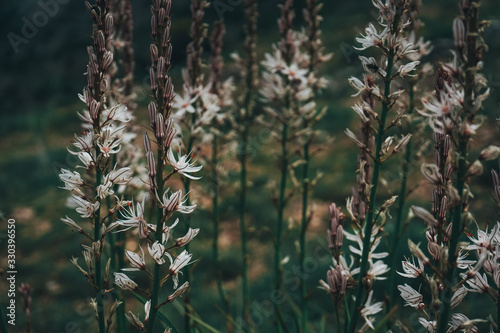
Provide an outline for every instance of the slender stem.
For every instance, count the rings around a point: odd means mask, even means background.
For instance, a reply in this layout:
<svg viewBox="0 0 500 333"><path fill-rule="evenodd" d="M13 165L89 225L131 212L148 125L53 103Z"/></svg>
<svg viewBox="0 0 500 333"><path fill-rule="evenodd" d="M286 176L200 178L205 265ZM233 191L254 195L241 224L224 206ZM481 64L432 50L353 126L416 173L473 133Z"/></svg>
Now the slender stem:
<svg viewBox="0 0 500 333"><path fill-rule="evenodd" d="M337 326L337 332L339 333L343 332L341 330L341 326L340 319L338 303L335 303L335 310Z"/></svg>
<svg viewBox="0 0 500 333"><path fill-rule="evenodd" d="M102 275L101 254L101 250L99 255L95 257L95 284L98 290L97 301L97 319L98 323L99 333L104 333L105 331L104 304L103 306L103 282ZM100 205L95 213L94 228L94 241L98 241L100 238L101 225L100 218ZM102 172L98 166L96 169L96 187L100 185L102 180ZM100 204L100 202L99 196L97 200Z"/></svg>
<svg viewBox="0 0 500 333"><path fill-rule="evenodd" d="M500 297L498 297L497 302L497 329L500 328ZM500 288L498 288L499 296L500 294Z"/></svg>
<svg viewBox="0 0 500 333"><path fill-rule="evenodd" d="M307 297L306 274L304 269L306 248L306 233L308 225L308 218L307 214L308 208L309 186L309 146L310 142L308 137L307 140L303 147L304 157L302 184L302 209L301 226L299 238L300 246L300 268L301 276L300 274L301 286L301 332L307 332L307 323L308 319L307 304ZM338 317L338 309L336 309L337 315Z"/></svg>
<svg viewBox="0 0 500 333"><path fill-rule="evenodd" d="M247 230L245 217L246 213L247 175L247 150L248 146L249 124L245 123L241 139L239 152L240 156L241 169L240 174L240 218L241 245L242 257L242 284L243 306L243 316L245 323L249 324L249 307L250 303L248 275L248 262L249 258L247 250Z"/></svg>
<svg viewBox="0 0 500 333"><path fill-rule="evenodd" d="M229 303L223 287L221 267L219 259L219 251L218 246L220 222L219 209L219 187L217 167L218 161L217 154L218 156L218 136L215 134L212 143L212 167L213 197L213 218L214 222L213 239L213 259L215 266L215 278L217 282L218 289L220 300L224 307L229 317ZM226 326L230 324L228 320L226 322Z"/></svg>
<svg viewBox="0 0 500 333"><path fill-rule="evenodd" d="M125 315L126 311L126 299L123 295L123 292L119 289L117 294L118 300L122 301L122 303L116 310L117 324L117 328L119 333L126 333L126 323L127 323ZM117 261L117 265L116 272L120 269L125 267L125 263L124 259L123 254L125 250L124 245L124 233L117 233L116 241Z"/></svg>
<svg viewBox="0 0 500 333"><path fill-rule="evenodd" d="M120 243L120 238L123 238L123 233L110 233L108 234L111 252L111 266L114 272L120 271L120 269L125 267L123 257L124 250ZM121 291L118 287L113 292L115 298L123 303L116 309L116 313L117 331L120 333L125 333L126 329L125 324L125 301ZM106 196L106 202L108 210L111 208L111 198ZM114 184L113 188L116 194L118 190L118 185ZM116 164L116 154L113 158L113 165ZM113 215L111 213L108 219L110 224Z"/></svg>
<svg viewBox="0 0 500 333"><path fill-rule="evenodd" d="M477 65L479 61L478 54L480 53L483 46L479 44L478 12L479 8L479 0L472 0L466 13L466 17L467 61L465 71L464 102L464 121L473 122L475 116L474 105L475 75L477 71ZM453 208L452 219L452 228L448 253L448 271L444 283L448 292L452 291L455 275L456 257L456 251L462 227L462 213L464 208L462 200L465 184L465 180L467 169L467 160L469 136L465 134L459 133L457 150L458 162L458 169L455 186L460 200L459 204ZM438 332L445 332L447 327L451 309L451 303L448 299L443 300L444 307L438 319Z"/></svg>
<svg viewBox="0 0 500 333"><path fill-rule="evenodd" d="M161 278L160 274L160 270L161 266L156 262L154 266L153 279L153 285L151 295L151 307L149 321L147 329L147 333L152 333L154 330L154 325L158 308L158 300L160 285ZM157 192L159 193L163 193L163 152L162 148L163 144L159 142L158 147L158 156L156 168ZM161 207L157 207L157 219L155 237L156 240L162 240L163 224L163 210Z"/></svg>
<svg viewBox="0 0 500 333"><path fill-rule="evenodd" d="M242 260L242 273L243 317L244 321L248 326L250 323L249 311L250 305L250 293L248 276L249 258L247 250L247 228L246 224L247 196L247 176L248 142L250 129L253 119L253 101L256 79L258 72L256 66L257 16L257 0L245 0L245 33L244 50L246 54L245 65L245 77L244 88L245 93L242 104L242 115L240 119L242 124L240 132L240 140L238 152L241 165L240 176L240 229Z"/></svg>
<svg viewBox="0 0 500 333"><path fill-rule="evenodd" d="M460 235L462 210L463 210L461 202L458 206L454 207L452 217L452 233L450 238L450 242L448 260L448 271L446 277L445 284L448 291L452 292L454 281L454 275L456 260L456 249ZM462 198L465 183L464 182L467 169L466 166L466 159L468 140L467 138L460 138L458 149L458 155L459 157L457 179L455 186L457 190L459 198ZM438 325L438 332L445 332L448 324L448 319L450 315L451 303L448 298L443 300L444 307L439 316Z"/></svg>
<svg viewBox="0 0 500 333"><path fill-rule="evenodd" d="M363 279L368 269L368 258L370 250L371 233L373 226L377 191L380 171L381 161L380 162L382 144L384 139L386 118L389 110L388 97L390 93L391 83L391 74L394 63L394 52L390 51L387 62L387 74L385 78L384 97L382 104L382 108L379 127L376 139L376 148L374 166L371 184L369 207L364 227L363 251L362 254L355 304L352 310L352 318L349 331L353 333L355 332L357 321L358 323L359 308L362 304L363 292L364 288ZM398 24L395 18L395 26Z"/></svg>
<svg viewBox="0 0 500 333"><path fill-rule="evenodd" d="M387 286L393 286L396 273L396 269L395 269L398 260L397 253L401 237L400 232L403 221L403 214L405 209L408 173L411 162L412 152L412 141L410 140L406 147L405 155L402 167L402 175L400 189L398 199L398 204L394 229L392 237L391 266L394 269L391 269ZM411 115L414 109L414 84L412 81L409 88L409 107L408 114ZM392 295L389 295L387 303L387 311L390 311L394 299L396 299L396 288L392 288ZM411 119L408 128L408 132L411 134L412 130Z"/></svg>
<svg viewBox="0 0 500 333"><path fill-rule="evenodd" d="M187 290L184 295L183 300L185 312L184 320L185 326L185 331L189 333L191 332L191 319L189 311L190 297L190 290ZM187 195L191 189L191 180L187 177L185 177L184 188L187 198L186 205L191 205L191 199L189 195ZM190 134L190 138L188 144L188 153L191 153L194 143L194 136ZM191 226L191 216L186 214L185 221L186 227L188 231ZM191 281L191 274L190 269L186 269L184 273L186 281ZM196 121L196 112L192 116L192 123L194 124ZM189 243L185 245L185 249L188 253L190 248Z"/></svg>
<svg viewBox="0 0 500 333"><path fill-rule="evenodd" d="M282 276L281 264L282 252L282 240L284 217L285 201L285 197L287 177L288 160L287 151L288 125L285 121L282 126L281 149L281 167L280 171L281 173L280 188L278 206L278 211L277 232L276 237L275 260L275 277L276 291L281 292ZM279 316L280 314L280 304L276 304L276 311ZM278 321L278 328L281 333L282 330L282 325L280 321Z"/></svg>

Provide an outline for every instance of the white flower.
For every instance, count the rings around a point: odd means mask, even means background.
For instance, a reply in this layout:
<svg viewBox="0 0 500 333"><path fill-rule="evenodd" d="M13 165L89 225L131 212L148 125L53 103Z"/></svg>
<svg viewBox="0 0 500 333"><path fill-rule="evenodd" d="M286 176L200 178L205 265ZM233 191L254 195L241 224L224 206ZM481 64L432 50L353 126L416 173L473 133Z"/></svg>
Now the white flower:
<svg viewBox="0 0 500 333"><path fill-rule="evenodd" d="M428 333L433 333L435 332L437 328L436 325L437 325L436 321L429 321L422 317L421 317L418 319L421 325L426 329Z"/></svg>
<svg viewBox="0 0 500 333"><path fill-rule="evenodd" d="M165 253L165 247L157 241L153 244L151 248L149 244L148 245L148 250L152 258L155 260L158 265L161 265L165 263L165 258L164 260L163 256Z"/></svg>
<svg viewBox="0 0 500 333"><path fill-rule="evenodd" d="M360 61L361 60L364 70L369 73L378 73L384 77L385 77L387 73L383 69L379 67L374 57L372 57L368 58L363 56L359 56Z"/></svg>
<svg viewBox="0 0 500 333"><path fill-rule="evenodd" d="M362 81L355 77L352 77L348 79L349 84L356 90L359 91L351 96L355 97L359 95L363 92L365 91L369 92L375 96L377 97L381 97L380 91L377 85L369 86L365 84L365 80L363 81ZM365 79L366 79L366 75L363 75Z"/></svg>
<svg viewBox="0 0 500 333"><path fill-rule="evenodd" d="M137 253L131 251L125 250L125 254L133 268L124 268L121 270L126 271L135 271L144 270L146 267L144 256L144 252L141 246L140 249L142 254L140 255Z"/></svg>
<svg viewBox="0 0 500 333"><path fill-rule="evenodd" d="M418 261L419 267L416 266L414 260L410 261L408 258L406 261L402 261L402 266L404 273L398 272L397 273L402 276L409 278L416 278L423 275L424 271L424 265L421 259L418 259Z"/></svg>
<svg viewBox="0 0 500 333"><path fill-rule="evenodd" d="M281 70L282 69L286 66L286 64L281 57L281 53L277 48L274 52L274 55L269 54L271 53L266 53L264 57L265 57L265 60L261 62L262 65L266 67L269 72L274 73Z"/></svg>
<svg viewBox="0 0 500 333"><path fill-rule="evenodd" d="M471 320L467 317L465 315L458 313L456 313L452 315L451 322L449 323L450 327L449 332L455 332L459 330L460 330L467 333L474 332L478 332L478 331L477 327L473 324L476 322L486 322L486 320Z"/></svg>
<svg viewBox="0 0 500 333"><path fill-rule="evenodd" d="M102 115L108 119L111 120L119 121L123 123L127 123L131 121L133 118L132 113L130 112L125 104L117 104L107 109L102 112Z"/></svg>
<svg viewBox="0 0 500 333"><path fill-rule="evenodd" d="M179 151L178 153L177 160L175 157L171 147L167 153L167 159L170 164L174 169L178 173L188 178L195 180L201 179L201 177L196 177L189 174L192 173L202 170L202 166L195 166L195 161L191 163L191 158L187 155L182 155Z"/></svg>
<svg viewBox="0 0 500 333"><path fill-rule="evenodd" d="M356 41L362 45L361 47L354 47L355 49L360 50L364 50L370 47L382 44L389 30L389 26L385 27L384 30L379 33L373 24L369 22L369 25L365 29L365 35L361 35L361 37L356 37Z"/></svg>
<svg viewBox="0 0 500 333"><path fill-rule="evenodd" d="M105 127L102 131L101 136L103 140L99 140L97 144L101 152L105 157L109 157L111 153L112 154L118 153L121 149L120 145L122 141L121 137L123 133L122 133L126 126L125 125L117 127L110 125Z"/></svg>
<svg viewBox="0 0 500 333"><path fill-rule="evenodd" d="M464 279L468 279L466 280L467 284L473 289L468 289L468 291L475 292L482 294L487 293L489 289L489 286L487 277L486 273L481 274L476 272L473 278L469 278L466 274L460 274L460 276Z"/></svg>
<svg viewBox="0 0 500 333"><path fill-rule="evenodd" d="M500 239L499 232L500 224L498 221L493 228L489 234L487 227L485 231L480 230L477 225L477 239L470 234L466 234L469 239L473 244L465 247L466 250L482 250L484 249L491 250L499 243Z"/></svg>
<svg viewBox="0 0 500 333"><path fill-rule="evenodd" d="M449 114L452 110L453 106L451 101L447 93L441 93L440 100L433 95L430 96L430 98L421 98L422 103L429 113L425 111L416 110L421 114L427 117L440 117Z"/></svg>
<svg viewBox="0 0 500 333"><path fill-rule="evenodd" d="M83 164L83 166L85 169L89 169L90 167L94 165L94 160L91 155L87 152L81 152L77 154L78 156L78 157Z"/></svg>
<svg viewBox="0 0 500 333"><path fill-rule="evenodd" d="M164 193L161 200L156 193L157 200L160 204L160 206L168 212L172 212L177 211L184 214L189 214L193 212L196 207L196 205L185 206L184 203L186 203L188 198L189 194L187 194L183 197L181 189L177 191L168 196L170 189L167 189Z"/></svg>
<svg viewBox="0 0 500 333"><path fill-rule="evenodd" d="M190 228L189 229L186 234L186 235L181 238L178 238L177 237L175 246L177 247L181 247L186 245L187 244L198 235L198 234L200 230L199 228L194 229Z"/></svg>
<svg viewBox="0 0 500 333"><path fill-rule="evenodd" d="M182 285L167 298L167 302L173 302L176 298L181 296L186 292L190 285L189 286L189 282L186 282Z"/></svg>
<svg viewBox="0 0 500 333"><path fill-rule="evenodd" d="M281 73L288 76L289 81L297 81L295 80L301 81L305 81L308 73L308 69L301 69L296 63L292 63L290 66L286 65L281 69Z"/></svg>
<svg viewBox="0 0 500 333"><path fill-rule="evenodd" d="M96 188L97 194L97 196L102 199L106 198L106 197L114 194L114 192L112 188L113 184L112 182L105 178L103 182L104 183L100 185Z"/></svg>
<svg viewBox="0 0 500 333"><path fill-rule="evenodd" d="M120 170L113 169L110 173L105 176L105 180L108 181L112 182L113 184L122 185L126 185L130 181L133 174L133 172L130 167L126 167L122 168L118 169Z"/></svg>
<svg viewBox="0 0 500 333"><path fill-rule="evenodd" d="M169 227L165 226L165 223L162 230L162 244L166 244L166 243L168 240L169 239L171 230L178 224L179 220L178 217L173 224Z"/></svg>
<svg viewBox="0 0 500 333"><path fill-rule="evenodd" d="M94 135L93 130L87 130L89 131L84 131L82 136L78 137L75 133L75 140L72 144L80 150L80 151L89 152L93 147L93 139ZM77 154L77 153L70 151L73 154Z"/></svg>
<svg viewBox="0 0 500 333"><path fill-rule="evenodd" d="M118 220L117 223L122 226L127 227L121 231L127 230L133 227L139 227L139 234L141 238L147 238L149 233L148 234L148 229L147 224L144 218L144 214L145 208L144 208L146 196L144 196L142 202L137 204L135 210L133 203L129 203L127 208L121 213L123 218Z"/></svg>
<svg viewBox="0 0 500 333"><path fill-rule="evenodd" d="M416 76L416 74L410 75L409 73L415 70L416 66L420 64L420 61L415 61L402 65L401 65L398 71L398 72L401 77L408 76Z"/></svg>
<svg viewBox="0 0 500 333"><path fill-rule="evenodd" d="M65 187L62 188L70 191L84 184L84 183L79 173L75 171L73 172L70 171L66 169L61 169L61 174L59 174L59 178L65 183Z"/></svg>
<svg viewBox="0 0 500 333"><path fill-rule="evenodd" d="M125 274L123 273L118 273L114 272L115 280L115 284L119 287L124 290L133 290L135 289L139 286Z"/></svg>
<svg viewBox="0 0 500 333"><path fill-rule="evenodd" d="M362 317L365 319L367 325L372 329L374 329L374 327L372 321L368 316L374 315L383 310L383 302L379 302L371 304L373 296L373 290L371 290L369 294L366 302L361 312Z"/></svg>
<svg viewBox="0 0 500 333"><path fill-rule="evenodd" d="M145 311L145 322L148 321L151 307L151 300L149 300L145 303L144 307Z"/></svg>
<svg viewBox="0 0 500 333"><path fill-rule="evenodd" d="M84 231L83 230L79 225L70 218L67 215L66 218L61 218L61 221L71 227L75 229L80 232Z"/></svg>
<svg viewBox="0 0 500 333"><path fill-rule="evenodd" d="M71 195L71 196L68 201L68 206L76 208L76 211L80 214L82 218L90 218L94 217L94 213L98 210L100 206L99 202L92 203L76 195Z"/></svg>
<svg viewBox="0 0 500 333"><path fill-rule="evenodd" d="M418 292L410 286L407 284L403 285L398 285L398 289L401 293L401 297L406 301L405 306L410 306L417 309L421 309L425 307L426 306L422 303L423 299L423 296Z"/></svg>
<svg viewBox="0 0 500 333"><path fill-rule="evenodd" d="M171 256L168 252L164 254L166 254L170 261L169 271L171 275L172 273L174 284L174 289L176 289L178 284L178 273L179 273L181 269L190 264L194 262L191 262L192 254L190 254L185 250L179 254L175 260L173 260Z"/></svg>
<svg viewBox="0 0 500 333"><path fill-rule="evenodd" d="M363 248L363 240L357 231L355 231L355 235L351 234L344 230L344 235L348 240L358 243L359 249L351 245L349 246L349 250L353 253L357 255L362 256ZM380 243L381 239L380 237L375 238L375 237L372 233L371 238L371 246L369 255L369 259L381 259L386 257L390 254L388 252L374 253L374 252Z"/></svg>
<svg viewBox="0 0 500 333"><path fill-rule="evenodd" d="M193 96L192 97L190 92L184 91L184 95L182 98L180 95L176 95L174 98L173 104L173 108L177 110L176 115L176 117L182 118L186 112L190 113L194 113L195 112L195 108L193 106L198 97L197 95Z"/></svg>
<svg viewBox="0 0 500 333"><path fill-rule="evenodd" d="M451 302L451 307L452 309L459 305L468 293L468 289L466 287L462 286L453 294Z"/></svg>

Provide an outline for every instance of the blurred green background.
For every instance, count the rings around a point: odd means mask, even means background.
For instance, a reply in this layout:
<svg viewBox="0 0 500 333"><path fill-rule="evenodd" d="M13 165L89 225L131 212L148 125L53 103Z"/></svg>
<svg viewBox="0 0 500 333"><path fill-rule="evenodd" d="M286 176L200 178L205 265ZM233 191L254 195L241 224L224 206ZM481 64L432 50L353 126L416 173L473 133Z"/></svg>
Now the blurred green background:
<svg viewBox="0 0 500 333"><path fill-rule="evenodd" d="M2 1L0 8L2 39L0 51L0 212L17 220L17 281L29 283L34 287L32 316L33 332L91 332L94 322L88 301L93 289L68 261L73 256L81 256L81 238L58 220L69 212L64 206L66 192L58 188L61 184L57 176L60 168L73 163L66 149L74 133L79 131L79 120L75 112L84 108L77 95L86 83L85 72L87 60L86 47L90 42L91 21L82 0L65 0L43 26L37 27L37 32L14 48L9 40L9 32L21 36L26 20L31 21L43 9L37 0ZM330 328L334 320L333 304L325 293L317 288L319 278L324 280L331 261L326 252L327 204L334 202L343 207L355 179L356 151L351 143L344 138L343 130L357 120L350 109L355 100L349 96L354 93L346 81L349 76L362 74L356 51L352 47L355 38L368 22L376 21L370 0L324 1L323 39L326 49L335 53L333 60L324 67L322 73L330 81L318 104L328 106L328 113L319 126L335 137L336 141L314 159L314 169L323 171L325 176L315 189L314 196L317 207L309 236L309 254L312 264L308 278L310 297L310 321L316 331L323 316ZM268 182L278 178L270 152L271 143L258 145L251 169L252 188L249 199L250 249L252 256L250 273L253 317L256 322L262 317L264 323L258 328L263 332L273 332L273 317L268 311L272 281L271 233L276 214L272 204ZM224 331L223 317L213 304L219 304L211 259L211 242L212 224L209 211L201 207L193 217L193 224L203 229L190 250L199 261L195 268L191 291L193 304L204 321ZM498 131L495 125L500 97L500 2L488 0L483 2L480 16L492 22L484 37L490 49L485 55L484 72L490 83L492 95L485 104L486 119L474 145L473 157L487 144L499 144ZM221 246L224 283L227 289L235 316L240 313L240 271L238 205L233 185L224 190L225 197L221 207L223 224ZM434 52L425 60L437 64L450 56L449 49L453 48L451 25L459 10L456 0L424 1L421 16L425 24L421 33L434 44ZM149 56L149 0L133 0L135 29L134 36L139 119L146 118ZM173 80L180 87L180 71L185 63L185 49L189 39L189 1L173 1ZM260 0L259 5L259 59L279 39L276 21L279 15L278 0ZM475 179L474 186L476 197L471 208L480 224L496 222L496 214L491 196L489 168L498 166L490 162L482 176ZM228 54L241 50L243 13L243 4L238 4L222 15L228 29L224 52L227 63L227 75L236 74ZM298 232L291 230L287 237L285 253L293 258L288 266L285 286L291 299L285 303L285 315L292 328L296 332L294 302L298 300L295 241ZM178 305L163 310L174 323L183 328ZM2 268L5 268L5 236L6 222L2 220L0 227ZM416 190L411 200L429 206L429 192ZM414 219L407 229L413 235L423 237L424 226ZM305 1L295 0L297 12L296 28L301 28L303 21L301 14ZM206 20L209 24L221 18L214 8L207 8ZM412 187L422 183L417 167L410 180ZM391 185L397 184L398 174L393 172L384 175ZM18 306L18 325L12 332L23 331L22 312ZM287 215L292 215L300 209L298 202L293 199ZM409 312L405 319L409 324L418 325L417 318ZM483 309L471 306L470 317L482 315ZM384 282L380 281L377 289L380 297L384 297ZM5 306L6 294L1 288L0 303ZM408 252L403 241L399 253L401 257ZM133 301L127 308L142 313ZM4 276L0 285L6 286Z"/></svg>

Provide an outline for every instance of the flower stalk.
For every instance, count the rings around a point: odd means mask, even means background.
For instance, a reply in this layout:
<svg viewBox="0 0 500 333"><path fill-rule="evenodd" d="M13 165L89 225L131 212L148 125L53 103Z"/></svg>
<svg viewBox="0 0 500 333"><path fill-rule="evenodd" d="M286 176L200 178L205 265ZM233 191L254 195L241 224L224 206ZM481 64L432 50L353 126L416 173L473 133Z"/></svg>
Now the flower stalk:
<svg viewBox="0 0 500 333"><path fill-rule="evenodd" d="M483 50L485 46L480 40L480 35L478 18L479 6L480 0L471 0L466 3L462 2L462 10L464 14L465 28L466 33L465 37L467 49L466 53L464 70L465 74L464 95L463 111L465 124L473 124L477 110L476 96L477 90L476 75ZM455 270L458 252L457 246L460 238L460 234L463 229L462 216L465 206L463 200L464 190L468 168L467 164L468 148L470 133L461 130L458 134L458 144L456 152L458 160L456 180L454 185L458 195L459 200L453 208L451 233L448 251L448 269L445 282L450 291L455 282ZM440 313L438 321L438 332L445 331L450 317L451 303L445 301L443 310Z"/></svg>
<svg viewBox="0 0 500 333"><path fill-rule="evenodd" d="M250 301L250 292L248 276L249 258L247 243L247 227L246 223L247 205L247 190L248 186L247 174L248 144L250 129L254 119L254 113L253 115L255 89L257 82L257 61L256 57L257 35L257 25L258 9L256 0L245 0L245 39L243 48L246 55L244 66L244 96L241 102L241 109L239 113L239 121L241 125L238 129L239 138L238 155L241 168L240 171L240 201L239 214L242 262L242 299L243 305L242 312L244 321L248 326L250 323L249 313Z"/></svg>

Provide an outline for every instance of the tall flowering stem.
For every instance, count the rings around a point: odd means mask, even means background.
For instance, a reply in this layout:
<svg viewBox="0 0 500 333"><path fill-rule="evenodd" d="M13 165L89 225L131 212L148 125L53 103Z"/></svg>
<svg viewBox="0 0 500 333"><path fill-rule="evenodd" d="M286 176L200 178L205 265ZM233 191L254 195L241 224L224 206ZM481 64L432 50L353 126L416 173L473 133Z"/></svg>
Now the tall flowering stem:
<svg viewBox="0 0 500 333"><path fill-rule="evenodd" d="M98 101L99 105L91 117L94 118L93 129L95 133L100 133L101 129L101 124L99 120L101 113L105 108L102 100L104 92L108 89L105 82L106 72L104 58L110 51L106 49L108 45L106 41L110 38L112 32L113 20L110 11L110 5L109 0L96 0L97 8L92 8L88 2L86 2L88 8L94 21L93 37L94 41L94 45L91 50L89 46L89 56L90 58L88 68L88 90L89 94L94 101ZM95 278L96 288L99 293L103 293L103 280L101 259L102 243L101 248L95 257ZM101 199L98 195L96 202L98 207L94 214L94 241L100 239L101 225L101 215L100 213ZM102 298L98 297L97 306L97 317L99 332L105 332L105 327L104 308ZM95 176L95 180L96 188L102 184L102 168L96 165Z"/></svg>
<svg viewBox="0 0 500 333"><path fill-rule="evenodd" d="M322 18L319 14L322 5L320 1L314 0L307 0L304 10L304 16L306 23L305 33L303 37L306 42L304 44L308 60L307 71L306 77L311 90L310 97L303 103L299 103L299 111L301 115L302 127L301 129L304 140L302 148L302 177L300 186L302 194L301 222L299 234L299 260L301 273L300 277L301 281L300 299L301 317L300 324L301 332L307 332L308 313L307 298L307 285L305 267L306 243L306 238L307 228L312 217L309 213L309 199L316 179L311 179L310 174L311 143L312 143L316 134L314 130L314 126L323 116L326 111L326 108L318 112L315 100L315 95L320 89L326 85L326 80L317 76L319 66L331 58L332 54L324 54L324 49L321 38L321 31L319 27Z"/></svg>
<svg viewBox="0 0 500 333"><path fill-rule="evenodd" d="M477 100L478 84L476 75L478 70L478 65L482 58L482 52L486 47L481 37L480 24L478 20L479 4L479 0L461 1L462 10L464 15L465 36L458 36L455 28L455 38L465 38L459 42L465 42L465 45L460 44L459 49L465 66L464 70L465 76L463 104L463 128L459 131L457 141L457 151L458 160L456 180L454 186L457 192L458 201L453 207L450 243L448 251L448 270L445 281L449 288L455 279L455 270L458 252L457 246L459 241L461 230L463 229L462 220L462 215L466 206L466 202L462 202L468 169L468 165L467 161L468 153L468 145L470 140L471 132L469 128L474 122L480 104ZM445 331L448 323L448 319L450 315L451 303L444 301L444 308L440 314L438 321L438 332Z"/></svg>
<svg viewBox="0 0 500 333"><path fill-rule="evenodd" d="M88 108L79 114L84 130L81 136L75 135L74 145L78 151L68 151L78 157L86 174L80 175L77 171L61 170L60 178L65 184L64 188L72 193L67 205L77 210L82 219L93 220L93 232L88 233L85 229L68 217L62 219L63 222L79 232L92 242L91 246L83 245L83 254L89 271L80 267L76 258L70 260L82 273L96 290L97 296L91 303L96 313L98 332L103 333L110 330L114 323L112 318L121 302L117 301L111 306L107 320L104 311L103 296L109 288L108 284L109 280L110 259L103 268L102 258L106 236L119 225L115 222L106 223L115 212L123 207L123 202L115 195L112 200L117 185L127 185L131 179L132 173L130 168L117 168L116 155L120 151L126 125L132 118L125 105L115 104L111 97L110 84L112 74L113 54L111 50L113 31L113 20L110 0L98 0L95 4L85 3L94 22L92 35L94 43L87 48L89 59L87 70L87 84L80 98ZM101 206L107 202L106 216L101 216Z"/></svg>
<svg viewBox="0 0 500 333"><path fill-rule="evenodd" d="M245 323L249 325L250 290L249 288L248 273L249 259L247 245L247 228L246 224L247 202L247 172L248 144L250 128L254 119L253 109L254 105L255 90L257 83L257 61L256 57L257 35L257 23L258 13L257 0L245 0L245 33L244 50L245 54L243 74L244 72L244 95L238 115L237 123L241 124L237 127L239 136L239 142L238 153L241 166L240 175L240 203L239 212L242 261L242 278L243 316Z"/></svg>
<svg viewBox="0 0 500 333"><path fill-rule="evenodd" d="M203 47L202 45L207 33L206 25L203 22L205 11L207 4L206 0L192 0L191 3L192 23L191 24L190 33L192 40L187 47L187 58L188 74L191 86L195 94L197 89L200 89L201 79L202 63ZM188 309L190 301L189 292L184 299L185 309L185 325L187 333L191 331L190 318ZM187 143L187 152L191 154L195 141L195 137L191 130ZM184 184L185 193L189 193L191 189L191 180L185 177ZM197 112L191 114L191 123L194 128L197 120ZM190 228L191 222L189 215L186 219L186 224L187 228ZM186 270L186 279L190 280L190 271ZM191 205L191 199L188 197L187 205ZM189 252L189 246L185 249Z"/></svg>
<svg viewBox="0 0 500 333"><path fill-rule="evenodd" d="M429 74L430 66L416 70L417 76L408 79L408 101L406 106L408 110L407 113L408 118L405 130L413 135L412 140L406 145L402 163L402 171L401 182L398 197L396 214L394 224L394 230L392 236L391 267L396 267L398 260L397 253L402 235L400 234L403 222L406 203L408 194L407 191L407 183L413 156L413 142L415 139L415 123L417 118L415 114L416 94L418 90L418 83ZM420 61L424 56L429 54L433 50L429 42L424 42L423 39L418 37L418 33L422 23L419 18L421 0L410 0L408 10L403 17L403 21L409 20L409 31L410 39L417 47L417 51L406 55L413 61ZM392 269L389 274L388 285L393 285L396 274L396 270ZM395 298L395 295L389 294L387 306L387 311L390 311L392 302ZM398 290L394 289L394 293Z"/></svg>
<svg viewBox="0 0 500 333"><path fill-rule="evenodd" d="M152 15L151 21L153 43L150 48L152 64L150 70L150 81L155 100L149 104L149 110L150 122L157 141L157 156L155 165L152 151L148 142L149 138L145 139L145 147L147 155L151 189L156 197L164 191L164 164L167 157L167 151L170 147L172 133L170 116L174 90L172 82L168 74L171 64L172 47L170 41L170 35L171 21L170 16L171 0L153 0L151 8ZM147 332L153 333L159 302L158 301L161 277L161 263L157 260L154 265L153 282L151 293L151 307ZM155 238L158 243L163 237L164 209L158 199L154 201L157 206L157 217L155 233Z"/></svg>
<svg viewBox="0 0 500 333"><path fill-rule="evenodd" d="M391 84L399 76L403 78L411 73L420 62L414 61L396 67L397 63L406 58L407 54L415 52L415 45L404 36L404 31L407 26L407 22L402 22L402 16L408 5L406 0L397 0L384 4L380 1L372 1L380 13L379 22L383 29L380 33L372 23L365 30L366 35L356 39L362 44L361 50L374 46L383 51L385 60L379 66L374 58L359 57L367 74L362 82L354 77L349 80L351 84L363 98L362 103L357 105L353 108L362 119L363 124L360 140L350 130L346 131L350 139L360 147L361 151L359 164L358 191L347 205L356 231L356 238L360 244L360 264L354 304L350 310L351 318L348 331L354 333L359 322L358 318L361 313L366 321L366 325L373 328L372 322L368 316L376 313L382 309L378 304L370 304L374 293L371 289L374 281L382 272L386 272L390 269L380 261L372 262L377 257L373 252L376 246L380 241L380 236L386 217L386 209L395 202L396 196L390 199L377 209L376 203L381 167L383 162L395 155L407 144L411 136L407 135L392 149L393 137L386 137L386 132L402 118L402 111L398 112L395 119L386 127L389 112L393 107L403 91L391 91ZM379 115L373 112L375 100L380 100L383 105ZM372 74L382 77L383 88L379 89ZM372 136L372 123L379 123ZM366 305L362 306L364 299L365 289L367 293ZM389 255L385 252L380 258ZM370 165L373 159L373 167Z"/></svg>
<svg viewBox="0 0 500 333"><path fill-rule="evenodd" d="M213 259L215 266L215 278L217 282L220 300L224 307L228 316L230 313L229 300L225 293L223 285L221 267L219 257L219 234L220 222L219 199L220 186L218 169L219 161L219 154L221 134L217 128L219 124L218 119L214 117L212 129L212 154L210 164L212 172L212 187L213 195L212 199L213 205L213 218L214 222L213 239ZM223 62L222 53L223 39L226 31L223 21L217 21L214 25L210 40L211 51L210 72L211 93L218 97L220 101L224 100L223 84L222 83ZM228 328L230 327L229 321L227 321Z"/></svg>
<svg viewBox="0 0 500 333"><path fill-rule="evenodd" d="M281 147L280 163L281 163L280 169L281 177L279 185L279 192L277 206L278 211L276 239L274 263L275 267L275 287L278 292L281 291L282 279L282 270L281 261L283 257L282 252L284 214L286 202L286 194L288 167L289 163L288 150L289 123L285 116L282 120L281 137L280 141ZM295 48L293 44L292 28L294 15L293 6L293 0L285 0L281 8L281 17L278 23L281 36L281 40L279 44L279 51L283 60L286 65L290 65L294 56ZM280 304L276 304L276 311L278 318L278 329L281 333L284 325L281 315ZM287 89L284 98L284 110L290 109L291 105L291 92Z"/></svg>

